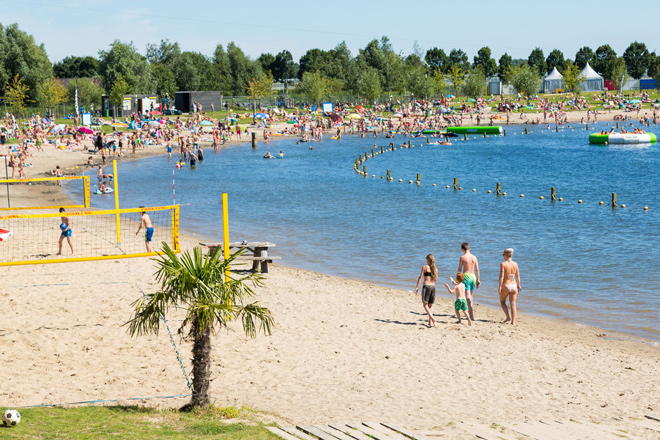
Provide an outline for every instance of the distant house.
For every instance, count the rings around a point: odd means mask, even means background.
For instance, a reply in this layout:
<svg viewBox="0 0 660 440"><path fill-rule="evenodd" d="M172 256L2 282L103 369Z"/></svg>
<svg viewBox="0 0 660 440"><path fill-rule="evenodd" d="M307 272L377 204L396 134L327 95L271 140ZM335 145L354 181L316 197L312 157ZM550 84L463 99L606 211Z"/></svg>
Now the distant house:
<svg viewBox="0 0 660 440"><path fill-rule="evenodd" d="M274 82L272 86L272 91L277 92L288 90L296 87L300 84L300 80L296 78L292 79L290 79L285 82Z"/></svg>
<svg viewBox="0 0 660 440"><path fill-rule="evenodd" d="M140 112L144 114L152 110L160 110L160 106L157 95L153 94L131 94L129 95L124 95L122 105L117 107L117 113L116 117L126 117L134 113ZM114 112L114 107L110 101L110 97L107 95L102 95L101 102L102 116L110 116L115 117Z"/></svg>

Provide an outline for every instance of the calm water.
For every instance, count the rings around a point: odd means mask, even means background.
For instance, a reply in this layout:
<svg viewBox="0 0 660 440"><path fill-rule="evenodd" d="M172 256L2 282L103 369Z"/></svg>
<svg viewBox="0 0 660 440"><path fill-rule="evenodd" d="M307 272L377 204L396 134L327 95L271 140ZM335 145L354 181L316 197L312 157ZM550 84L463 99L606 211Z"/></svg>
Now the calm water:
<svg viewBox="0 0 660 440"><path fill-rule="evenodd" d="M374 145L387 145L391 140L353 137L316 143L296 145L294 140L277 141L253 151L247 143L215 153L206 148L206 161L196 169L176 170L176 203L183 204L181 224L184 231L221 240L220 193L229 193L230 240L257 240L277 243L272 254L281 256L283 264L412 290L427 252L435 254L442 282L456 272L461 241L468 241L482 268L482 286L477 291L477 302L497 306L497 279L502 250L512 246L521 268L523 290L519 300L521 312L571 320L660 341L660 253L658 235L660 200L657 174L660 169L660 146L589 146L585 130L553 132L538 126L531 135L521 135L522 128L508 127L508 136L454 141L453 146L427 146L399 149L366 161L367 172L378 177L365 179L353 172L354 159ZM172 204L172 162L163 156L119 164L121 207ZM619 204L627 204L627 209L599 206L598 201L609 203L612 191L618 193ZM114 202L111 196L92 196L93 206L108 207ZM281 148L287 156L285 160L263 160L266 149L275 155ZM485 191L494 189L498 181L509 196L499 198ZM565 201L552 204L548 198L552 186ZM462 192L444 188L458 176ZM422 177L422 186L407 184L418 172ZM379 179L390 168L394 183ZM394 138L397 147L404 138Z"/></svg>

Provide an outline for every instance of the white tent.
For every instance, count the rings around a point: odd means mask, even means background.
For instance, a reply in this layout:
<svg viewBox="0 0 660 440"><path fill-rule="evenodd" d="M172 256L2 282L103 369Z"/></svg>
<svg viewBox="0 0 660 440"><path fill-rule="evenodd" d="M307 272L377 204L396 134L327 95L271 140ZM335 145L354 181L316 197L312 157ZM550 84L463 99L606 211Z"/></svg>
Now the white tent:
<svg viewBox="0 0 660 440"><path fill-rule="evenodd" d="M544 93L556 93L556 89L564 89L564 84L563 77L559 71L555 68L543 79L543 89Z"/></svg>
<svg viewBox="0 0 660 440"><path fill-rule="evenodd" d="M583 70L580 73L580 75L585 77L585 81L580 84L582 91L588 92L593 91L600 91L604 90L604 81L603 77L593 70L589 64L587 63Z"/></svg>

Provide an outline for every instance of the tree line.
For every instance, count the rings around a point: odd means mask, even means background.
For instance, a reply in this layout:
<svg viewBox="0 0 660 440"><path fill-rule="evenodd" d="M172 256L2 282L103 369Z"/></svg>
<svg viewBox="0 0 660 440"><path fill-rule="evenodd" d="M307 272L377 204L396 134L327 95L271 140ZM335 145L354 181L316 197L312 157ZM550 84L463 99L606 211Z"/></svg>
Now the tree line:
<svg viewBox="0 0 660 440"><path fill-rule="evenodd" d="M660 57L648 50L645 44L635 41L619 56L607 43L594 50L586 46L579 49L573 58L569 58L556 48L546 56L541 48L534 48L526 59L514 59L505 52L496 62L489 47L481 47L471 61L463 50L456 48L447 51L437 46L424 51L416 42L410 54L395 51L388 37L373 40L353 54L343 41L330 50L310 49L296 61L287 49L276 54L264 53L252 59L234 41L226 45L218 44L211 56L193 51L183 51L177 42L163 40L156 44L148 44L143 55L133 44L116 40L105 50L100 50L97 57L69 56L54 64L49 60L43 44L38 44L15 24L4 27L0 23L0 78L6 102L13 103L23 95L26 104L34 103L45 107L73 101L76 82L69 82L66 88L53 78L78 78L77 85L80 103L100 103L101 94L107 93L115 105L119 105L124 94L153 94L174 96L176 91L195 91L218 90L226 96L249 96L260 98L271 94L273 81L284 82L291 92L302 94L315 103L330 96L357 95L374 100L385 94L410 94L420 98L450 91L476 97L487 93L487 79L496 75L506 84L525 94L532 94L538 91L543 77L555 67L563 74L568 88L579 90L579 71L588 63L606 79L619 83L627 76L638 79L647 73L652 77L660 80Z"/></svg>

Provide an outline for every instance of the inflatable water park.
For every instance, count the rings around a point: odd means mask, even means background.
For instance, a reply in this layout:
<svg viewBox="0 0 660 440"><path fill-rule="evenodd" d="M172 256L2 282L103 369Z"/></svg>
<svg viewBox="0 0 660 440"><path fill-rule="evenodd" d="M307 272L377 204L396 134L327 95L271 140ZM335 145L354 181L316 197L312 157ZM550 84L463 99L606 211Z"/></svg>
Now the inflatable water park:
<svg viewBox="0 0 660 440"><path fill-rule="evenodd" d="M603 145L610 144L630 144L651 143L655 143L657 139L656 135L652 133L608 133L604 134L598 133L594 133L589 136L589 143L594 144L599 144Z"/></svg>

